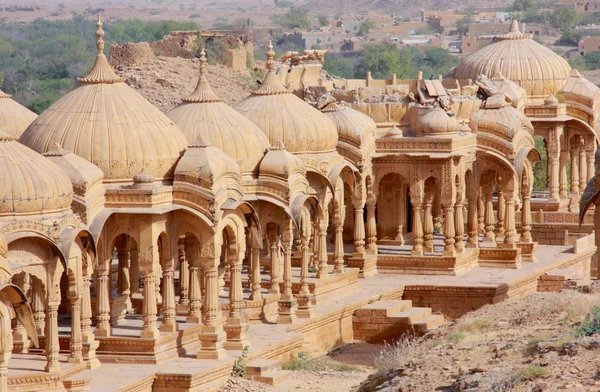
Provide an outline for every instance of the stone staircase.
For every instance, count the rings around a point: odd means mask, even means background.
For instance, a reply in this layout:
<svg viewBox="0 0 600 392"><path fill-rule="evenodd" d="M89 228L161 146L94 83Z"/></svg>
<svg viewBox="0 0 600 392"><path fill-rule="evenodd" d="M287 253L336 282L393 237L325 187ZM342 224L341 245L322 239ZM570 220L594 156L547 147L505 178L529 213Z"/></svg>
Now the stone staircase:
<svg viewBox="0 0 600 392"><path fill-rule="evenodd" d="M292 378L293 372L288 370L282 370L282 365L280 360L257 359L249 362L247 365L247 375L255 381L260 382L274 386L279 385L288 381Z"/></svg>
<svg viewBox="0 0 600 392"><path fill-rule="evenodd" d="M355 339L364 341L368 343L380 343L384 341L392 341L402 337L405 334L423 334L437 328L445 322L444 315L433 315L431 308L419 307L412 307L412 301L408 300L383 300L366 305L356 310L353 316L353 330Z"/></svg>

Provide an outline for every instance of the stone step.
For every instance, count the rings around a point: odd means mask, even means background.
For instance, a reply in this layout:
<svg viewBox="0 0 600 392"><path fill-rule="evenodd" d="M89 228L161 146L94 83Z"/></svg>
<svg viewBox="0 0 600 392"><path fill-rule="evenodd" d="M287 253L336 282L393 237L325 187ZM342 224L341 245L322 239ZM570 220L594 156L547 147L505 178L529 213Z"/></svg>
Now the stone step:
<svg viewBox="0 0 600 392"><path fill-rule="evenodd" d="M414 325L415 329L419 332L424 332L432 330L437 328L445 323L445 319L443 315L434 315L432 314L421 319L417 321Z"/></svg>
<svg viewBox="0 0 600 392"><path fill-rule="evenodd" d="M282 367L281 361L277 360L259 359L248 362L246 369L247 369L247 375L252 377L257 376L261 376L279 371L281 371Z"/></svg>
<svg viewBox="0 0 600 392"><path fill-rule="evenodd" d="M408 309L412 306L412 300L381 300L383 301L378 301L371 304L368 304L360 308L355 311L355 315L361 317L388 317L393 314L401 312Z"/></svg>
<svg viewBox="0 0 600 392"><path fill-rule="evenodd" d="M408 325L412 325L425 317L430 316L432 312L431 308L414 307L400 312L395 313L387 318L388 323L393 324Z"/></svg>
<svg viewBox="0 0 600 392"><path fill-rule="evenodd" d="M252 376L252 379L255 381L267 384L272 386L276 386L282 384L291 380L293 376L293 371L287 370L281 370L275 371L259 376Z"/></svg>

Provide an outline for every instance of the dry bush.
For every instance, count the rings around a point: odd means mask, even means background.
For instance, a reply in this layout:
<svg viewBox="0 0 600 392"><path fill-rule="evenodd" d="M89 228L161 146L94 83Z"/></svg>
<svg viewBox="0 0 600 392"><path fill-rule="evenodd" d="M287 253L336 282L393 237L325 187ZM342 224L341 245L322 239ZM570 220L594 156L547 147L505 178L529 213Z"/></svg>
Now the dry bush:
<svg viewBox="0 0 600 392"><path fill-rule="evenodd" d="M386 373L396 369L405 365L416 357L419 350L419 344L421 343L422 339L413 335L405 334L398 340L391 344L386 343L381 351L375 359L375 365L379 373Z"/></svg>
<svg viewBox="0 0 600 392"><path fill-rule="evenodd" d="M478 333L483 329L487 328L490 324L490 320L486 318L482 317L478 317L476 318L464 318L459 321L456 326L456 330L463 333L467 334L471 334Z"/></svg>

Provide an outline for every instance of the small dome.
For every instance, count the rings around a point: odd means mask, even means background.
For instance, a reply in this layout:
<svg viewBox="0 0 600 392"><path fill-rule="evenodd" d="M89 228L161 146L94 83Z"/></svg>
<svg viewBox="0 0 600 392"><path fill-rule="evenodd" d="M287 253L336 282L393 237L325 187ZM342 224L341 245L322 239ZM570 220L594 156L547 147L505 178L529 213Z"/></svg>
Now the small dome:
<svg viewBox="0 0 600 392"><path fill-rule="evenodd" d="M334 122L338 131L339 141L346 141L358 146L360 146L365 139L375 137L376 125L372 118L349 107L343 107L333 102L325 106L322 110L325 115Z"/></svg>
<svg viewBox="0 0 600 392"><path fill-rule="evenodd" d="M578 70L574 69L571 73L569 77L564 85L559 92L567 97L571 95L587 98L585 99L592 101L596 99L600 96L600 88L596 85L581 75Z"/></svg>
<svg viewBox="0 0 600 392"><path fill-rule="evenodd" d="M549 95L544 101L544 105L549 106L554 106L558 105L559 102L555 95Z"/></svg>
<svg viewBox="0 0 600 392"><path fill-rule="evenodd" d="M548 48L534 41L531 35L520 33L517 21L513 20L508 33L496 36L494 42L466 57L451 73L453 77L460 80L475 79L481 74L491 77L498 72L518 84L526 90L529 96L542 96L557 93L568 78L571 68L566 60Z"/></svg>
<svg viewBox="0 0 600 392"><path fill-rule="evenodd" d="M0 131L7 135L19 138L29 125L37 118L37 114L36 114L12 99L11 95L7 94L0 90Z"/></svg>
<svg viewBox="0 0 600 392"><path fill-rule="evenodd" d="M137 174L133 177L134 186L137 187L148 187L153 185L155 178L149 173L147 173L142 167L142 170Z"/></svg>
<svg viewBox="0 0 600 392"><path fill-rule="evenodd" d="M99 168L90 162L63 148L58 143L54 147L43 154L45 158L56 164L69 178L73 187L80 188L84 191L92 185L101 182L104 174Z"/></svg>
<svg viewBox="0 0 600 392"><path fill-rule="evenodd" d="M69 211L73 195L73 190L70 180L59 167L36 152L17 142L15 137L0 133L0 190L0 216L25 215L44 215Z"/></svg>
<svg viewBox="0 0 600 392"><path fill-rule="evenodd" d="M338 134L334 123L322 113L286 89L275 74L272 46L270 42L267 54L267 74L259 89L251 93L251 95L236 105L236 109L260 128L266 135L271 143L277 140L282 140L290 152L297 153L321 153L335 151L338 139Z"/></svg>
<svg viewBox="0 0 600 392"><path fill-rule="evenodd" d="M105 56L102 52L104 47L102 24L99 20L97 34L98 55L95 64L89 74L84 78L79 79L80 85L56 102L36 119L21 136L20 142L41 153L47 152L57 143L99 167L104 173L104 179L113 182L130 182L132 177L144 169L158 180L171 179L175 164L188 143L184 135L168 118L149 102L118 78L109 65Z"/></svg>
<svg viewBox="0 0 600 392"><path fill-rule="evenodd" d="M421 118L420 123L421 133L425 135L434 135L456 133L460 129L460 124L455 117L447 115L449 114L440 107L435 107L434 109L429 111Z"/></svg>
<svg viewBox="0 0 600 392"><path fill-rule="evenodd" d="M206 57L203 49L200 60L200 77L196 89L189 97L182 99L183 102L168 113L169 118L179 127L190 143L194 142L201 136L208 142L223 151L237 162L244 173L257 171L259 163L269 146L269 142L263 131L245 117L218 98L209 85L206 75Z"/></svg>
<svg viewBox="0 0 600 392"><path fill-rule="evenodd" d="M470 127L475 132L481 133L482 132L497 135L509 141L513 139L518 131L525 129L533 135L533 127L531 121L521 112L506 102L505 105L501 107L494 106L493 108L486 106L474 113L471 117Z"/></svg>
<svg viewBox="0 0 600 392"><path fill-rule="evenodd" d="M270 149L261 163L260 168L260 175L272 175L287 178L294 172L302 169L303 167L301 161L287 150L287 149L282 140L276 140L272 145Z"/></svg>

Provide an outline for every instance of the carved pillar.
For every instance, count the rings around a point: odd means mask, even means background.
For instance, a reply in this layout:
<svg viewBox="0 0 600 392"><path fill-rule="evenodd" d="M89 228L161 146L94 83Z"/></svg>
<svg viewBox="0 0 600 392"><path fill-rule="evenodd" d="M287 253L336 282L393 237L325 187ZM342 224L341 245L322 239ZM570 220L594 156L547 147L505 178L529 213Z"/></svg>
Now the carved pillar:
<svg viewBox="0 0 600 392"><path fill-rule="evenodd" d="M319 222L318 229L319 227L318 236L318 265L317 278L324 279L328 278L328 263L327 240L326 241L328 219L327 216Z"/></svg>
<svg viewBox="0 0 600 392"><path fill-rule="evenodd" d="M83 359L88 362L88 368L93 369L99 367L100 363L96 356L96 350L99 344L95 339L94 333L91 328L92 323L91 321L92 313L90 288L91 284L89 272L83 274L83 288L81 302L81 337L83 349Z"/></svg>
<svg viewBox="0 0 600 392"><path fill-rule="evenodd" d="M334 257L334 273L342 273L345 271L344 266L344 254L343 231L343 222L339 219L337 219L334 224L335 232Z"/></svg>
<svg viewBox="0 0 600 392"><path fill-rule="evenodd" d="M163 272L162 266L159 262L156 266L157 270L155 274L155 300L157 304L161 304L163 303L163 299L162 297L160 287L161 289L161 284Z"/></svg>
<svg viewBox="0 0 600 392"><path fill-rule="evenodd" d="M196 260L190 259L190 263L189 267L190 275L189 303L189 312L186 321L188 323L201 323L202 315L201 309L202 307L201 291L200 282L200 272L199 267Z"/></svg>
<svg viewBox="0 0 600 392"><path fill-rule="evenodd" d="M300 282L301 286L300 290L300 294L309 294L308 277L308 267L310 255L309 254L309 245L307 237L302 237L298 246L300 246L302 254L301 261Z"/></svg>
<svg viewBox="0 0 600 392"><path fill-rule="evenodd" d="M365 246L365 239L364 214L364 208L362 204L358 206L354 206L355 211L354 226L354 243L355 247L353 257L364 257L366 253Z"/></svg>
<svg viewBox="0 0 600 392"><path fill-rule="evenodd" d="M531 243L532 239L531 233L532 221L530 199L531 198L529 190L523 190L522 197L522 202L521 221L522 231L521 235L520 242Z"/></svg>
<svg viewBox="0 0 600 392"><path fill-rule="evenodd" d="M560 197L559 190L560 163L559 152L548 152L548 169L550 174L549 177L550 180L548 185L550 193L549 199L553 201L558 201Z"/></svg>
<svg viewBox="0 0 600 392"><path fill-rule="evenodd" d="M183 306L189 306L189 280L190 282L189 273L189 264L186 256L185 241L184 239L180 239L178 244L179 258L180 263L179 270L179 291L180 295L179 300L179 304Z"/></svg>
<svg viewBox="0 0 600 392"><path fill-rule="evenodd" d="M117 291L119 295L130 295L130 285L129 283L130 277L124 275L129 273L128 262L129 264L129 253L126 247L126 241L119 241L118 246L117 254L118 262L118 266L117 283L118 291Z"/></svg>
<svg viewBox="0 0 600 392"><path fill-rule="evenodd" d="M593 150L595 142L593 141L592 141L590 149L588 149L587 154L587 179L586 184L594 178L595 170L595 151Z"/></svg>
<svg viewBox="0 0 600 392"><path fill-rule="evenodd" d="M271 261L270 276L271 284L269 292L273 294L280 294L280 283L282 283L279 258L280 256L279 237L278 235L273 238L270 247L270 253Z"/></svg>
<svg viewBox="0 0 600 392"><path fill-rule="evenodd" d="M454 207L450 202L444 206L445 212L444 227L445 245L443 255L446 256L456 256L455 239L455 234L456 234L454 229L455 225L454 212Z"/></svg>
<svg viewBox="0 0 600 392"><path fill-rule="evenodd" d="M139 252L137 248L133 248L135 249L130 249L130 276L131 296L139 296L141 292L140 293L139 280Z"/></svg>
<svg viewBox="0 0 600 392"><path fill-rule="evenodd" d="M367 204L367 222L366 229L367 245L366 250L367 254L377 254L377 235L376 214L375 216L376 208L376 200L370 200Z"/></svg>
<svg viewBox="0 0 600 392"><path fill-rule="evenodd" d="M157 325L157 313L156 290L156 275L154 269L157 266L148 265L150 266L144 266L145 270L142 271L142 278L144 286L143 297L143 326L140 337L144 338L149 338L156 339L160 334Z"/></svg>
<svg viewBox="0 0 600 392"><path fill-rule="evenodd" d="M82 347L82 338L81 315L81 296L73 294L70 299L71 303L71 338L70 345L71 353L68 359L69 363L79 363L83 362Z"/></svg>
<svg viewBox="0 0 600 392"><path fill-rule="evenodd" d="M514 196L514 192L511 191L506 194L505 200L505 208L506 216L505 229L504 246L515 246L517 239L517 234L515 224L515 211Z"/></svg>
<svg viewBox="0 0 600 392"><path fill-rule="evenodd" d="M12 351L12 337L7 337L10 339L10 343L7 347L3 348L4 352L0 352L0 391L8 391L8 364L11 357ZM4 327L9 328L10 326L10 322L7 322Z"/></svg>
<svg viewBox="0 0 600 392"><path fill-rule="evenodd" d="M279 302L277 324L290 324L294 323L296 319L297 303L292 292L292 251L293 231L291 221L288 221L284 226L283 236L284 256L284 287L283 294Z"/></svg>
<svg viewBox="0 0 600 392"><path fill-rule="evenodd" d="M570 149L571 159L571 193L575 194L579 194L579 153L579 149L576 147Z"/></svg>
<svg viewBox="0 0 600 392"><path fill-rule="evenodd" d="M477 197L475 192L471 192L468 199L467 223L468 231L468 238L466 248L478 248L478 236L479 232L478 227L478 208L477 210L478 202Z"/></svg>
<svg viewBox="0 0 600 392"><path fill-rule="evenodd" d="M51 292L55 292L48 295L47 302L46 331L45 335L46 337L46 345L45 349L47 361L45 368L46 372L52 373L60 371L59 354L58 320L58 308L60 304L60 293L58 287L52 287L47 291Z"/></svg>
<svg viewBox="0 0 600 392"><path fill-rule="evenodd" d="M434 228L432 210L432 198L427 198L425 203L424 210L424 218L423 227L424 239L423 252L434 252L434 244L433 240L434 238L433 231L434 233Z"/></svg>
<svg viewBox="0 0 600 392"><path fill-rule="evenodd" d="M464 252L465 247L464 244L464 222L463 201L460 195L457 199L455 206L454 219L455 217L455 247L456 251L460 253Z"/></svg>
<svg viewBox="0 0 600 392"><path fill-rule="evenodd" d="M501 183L497 193L497 211L496 234L497 237L503 237L505 232L504 222L505 216L505 211L504 206L505 202L504 198L504 194Z"/></svg>
<svg viewBox="0 0 600 392"><path fill-rule="evenodd" d="M477 194L477 208L478 216L477 214L478 224L478 230L479 234L484 234L485 232L485 205L482 186Z"/></svg>
<svg viewBox="0 0 600 392"><path fill-rule="evenodd" d="M32 294L32 310L38 336L44 335L45 331L45 322L44 295L44 291L43 284L40 279L34 277L33 281Z"/></svg>
<svg viewBox="0 0 600 392"><path fill-rule="evenodd" d="M579 147L579 189L580 193L584 192L587 185L587 166L585 146L585 140L581 136Z"/></svg>
<svg viewBox="0 0 600 392"><path fill-rule="evenodd" d="M166 263L165 269L163 272L163 304L162 311L163 319L161 325L160 330L164 332L174 332L178 330L178 325L175 317L176 315L175 291L174 282L174 265L172 261L168 260Z"/></svg>
<svg viewBox="0 0 600 392"><path fill-rule="evenodd" d="M260 248L255 245L250 249L251 255L251 263L252 285L252 292L250 298L255 301L262 300L261 285L260 262Z"/></svg>
<svg viewBox="0 0 600 392"><path fill-rule="evenodd" d="M110 266L109 261L105 261L103 266L99 268L97 272L96 287L97 308L95 336L106 337L111 335L110 314L110 302L109 279L109 270Z"/></svg>
<svg viewBox="0 0 600 392"><path fill-rule="evenodd" d="M28 353L31 342L29 338L26 330L23 324L16 318L12 320L14 321L13 340L15 342L21 342L20 346L16 347L13 346L13 351L20 353ZM16 285L22 289L26 295L28 291L31 286L30 281L30 274L23 272L13 277L12 281Z"/></svg>
<svg viewBox="0 0 600 392"><path fill-rule="evenodd" d="M559 187L559 195L562 200L568 197L567 186L567 169L568 151L562 150L560 154L560 163L559 161L560 166Z"/></svg>
<svg viewBox="0 0 600 392"><path fill-rule="evenodd" d="M218 266L220 259L220 254L217 253L208 258L204 265L205 287L206 299L203 313L204 319L204 325L198 339L202 342L201 348L197 355L197 358L204 359L220 359L226 357L226 352L224 348L224 343L226 336L222 325L220 322L220 317L221 309L218 300L219 285L218 282ZM208 248L212 248L212 244L205 246ZM211 249L210 253L215 253L214 249Z"/></svg>
<svg viewBox="0 0 600 392"><path fill-rule="evenodd" d="M424 252L423 245L423 230L421 218L422 200L416 198L412 199L411 198L413 210L413 244L412 255L418 256L422 256Z"/></svg>
<svg viewBox="0 0 600 392"><path fill-rule="evenodd" d="M242 257L237 253L237 249L228 249L228 253L227 258L231 267L230 290L229 294L230 306L229 316L226 324L224 328L227 335L227 339L225 343L225 349L240 350L249 345L246 333L248 326L243 308L244 304L241 272L242 268Z"/></svg>
<svg viewBox="0 0 600 392"><path fill-rule="evenodd" d="M496 236L494 232L495 227L494 224L493 197L493 184L490 178L484 185L483 187L485 202L485 231L483 240L485 244L496 246Z"/></svg>

